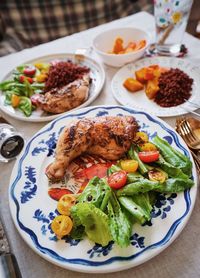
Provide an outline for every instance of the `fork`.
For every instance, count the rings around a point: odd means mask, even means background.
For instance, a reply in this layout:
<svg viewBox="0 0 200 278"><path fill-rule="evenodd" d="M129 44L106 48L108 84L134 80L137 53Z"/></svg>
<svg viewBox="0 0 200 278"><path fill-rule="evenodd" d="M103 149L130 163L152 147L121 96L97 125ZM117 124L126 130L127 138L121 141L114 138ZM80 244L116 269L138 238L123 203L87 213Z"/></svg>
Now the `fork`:
<svg viewBox="0 0 200 278"><path fill-rule="evenodd" d="M176 124L176 129L178 132L183 138L186 143L189 147L191 149L196 150L200 150L200 140L194 133L190 125L190 124L186 118L179 118L181 119L177 119Z"/></svg>
<svg viewBox="0 0 200 278"><path fill-rule="evenodd" d="M184 123L186 119L184 118L179 118L181 119L177 119L176 124L176 130L179 134L184 140L188 146L193 157L197 171L200 175L200 160L196 153L194 151L188 143L188 139L187 141L185 134L185 129L183 129L183 123ZM192 132L190 125L187 125L186 128L187 133L191 130ZM192 136L194 136L193 133Z"/></svg>

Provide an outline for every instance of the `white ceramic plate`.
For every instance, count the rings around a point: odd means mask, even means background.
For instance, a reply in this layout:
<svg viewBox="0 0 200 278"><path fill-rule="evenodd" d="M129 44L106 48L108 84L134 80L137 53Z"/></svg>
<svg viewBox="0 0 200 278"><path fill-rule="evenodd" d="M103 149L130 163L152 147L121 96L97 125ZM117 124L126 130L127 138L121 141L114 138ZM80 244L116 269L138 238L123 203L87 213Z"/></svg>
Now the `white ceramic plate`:
<svg viewBox="0 0 200 278"><path fill-rule="evenodd" d="M112 80L111 85L112 90L113 94L117 101L123 105L138 109L152 114L161 117L168 117L185 114L189 111L193 111L198 108L196 108L187 102L181 105L173 107L168 108L164 108L155 103L153 100L149 100L143 90L134 93L130 93L129 91L124 88L123 83L128 77L134 77L135 71L139 69L153 64L157 64L164 67L178 68L188 74L194 80L192 90L192 94L189 100L197 104L200 104L199 99L200 77L200 72L199 68L190 63L189 61L178 58L157 57L155 58L146 58L138 61L134 63L127 64L116 73Z"/></svg>
<svg viewBox="0 0 200 278"><path fill-rule="evenodd" d="M137 120L142 130L148 132L150 139L157 133L161 137L166 139L171 145L192 158L185 144L179 135L168 125L163 121L149 114L120 106L98 106L85 108L66 114L50 123L43 128L28 142L21 155L18 159L13 170L10 182L9 193L9 199L11 214L15 224L19 232L23 238L32 249L44 258L55 264L65 268L81 272L86 272L101 273L112 272L130 268L143 263L163 251L180 233L186 224L189 218L194 205L197 191L197 175L193 162L193 176L195 184L191 189L179 194L160 195L154 208L152 216L151 225L141 226L135 223L131 240L131 245L126 248L120 248L111 242L105 247L95 244L87 239L79 241L73 240L69 238L64 240L55 241L55 237L50 228L50 224L56 213L56 208L57 202L50 198L47 193L48 187L48 182L44 173L45 169L53 160L55 144L62 128L73 119L106 115L133 115Z"/></svg>
<svg viewBox="0 0 200 278"><path fill-rule="evenodd" d="M40 57L23 63L26 64L40 62L49 62L56 59L63 60L70 60L83 66L87 66L90 70L90 77L92 78L92 82L90 86L89 95L88 99L84 103L77 107L71 110L72 111L78 108L84 107L89 105L98 96L101 91L105 81L105 73L103 67L98 63L92 59L85 56L84 60L75 58L75 57L79 57L71 53L65 54L59 54L49 55ZM35 110L30 117L26 117L22 112L15 109L10 105L5 105L4 102L5 98L2 92L0 92L0 109L7 114L14 118L25 121L33 122L37 122L50 121L60 116L62 114L48 114L40 109ZM7 80L12 77L12 71L6 75L2 81Z"/></svg>

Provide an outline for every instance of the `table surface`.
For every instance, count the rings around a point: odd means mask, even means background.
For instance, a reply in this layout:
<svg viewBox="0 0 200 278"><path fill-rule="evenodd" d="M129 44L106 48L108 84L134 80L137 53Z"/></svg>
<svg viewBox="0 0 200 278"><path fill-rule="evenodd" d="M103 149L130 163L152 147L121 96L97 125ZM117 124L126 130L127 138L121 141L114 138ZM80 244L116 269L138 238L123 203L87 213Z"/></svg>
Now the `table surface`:
<svg viewBox="0 0 200 278"><path fill-rule="evenodd" d="M162 253L142 265L117 273L104 274L104 278L133 276L136 278L152 277L163 278L177 277L185 278L200 277L200 262L199 264L200 251L200 220L198 219L200 214L200 202L198 193L196 203L188 223L176 240L166 249ZM25 62L25 61L49 54L74 52L75 48L90 47L93 39L96 35L104 30L115 27L128 26L138 27L142 28L150 33L153 41L154 37L154 17L144 11L131 16L114 21L82 32L44 44L13 54L0 58L0 80L16 66ZM12 221L9 210L8 197L8 189L10 177L15 161L12 161L6 164L0 163L0 210L10 242L12 250L16 256L23 278L41 278L45 276L49 278L76 277L88 277L88 274L79 273L60 268L48 262L34 252L30 248L23 240L17 231ZM108 105L117 103L112 95L110 86L111 80L117 69L104 65L106 76L106 80L105 85L101 93L98 97L91 105L98 105L103 104ZM42 127L47 123L33 123L18 121L4 114L2 115L19 131L23 133L26 140L27 140ZM189 52L185 59L188 59L196 65L200 65L200 41L186 33L183 42L187 45ZM162 118L174 128L176 117ZM94 59L99 60L95 53L91 53ZM96 274L95 277L99 276L102 274Z"/></svg>

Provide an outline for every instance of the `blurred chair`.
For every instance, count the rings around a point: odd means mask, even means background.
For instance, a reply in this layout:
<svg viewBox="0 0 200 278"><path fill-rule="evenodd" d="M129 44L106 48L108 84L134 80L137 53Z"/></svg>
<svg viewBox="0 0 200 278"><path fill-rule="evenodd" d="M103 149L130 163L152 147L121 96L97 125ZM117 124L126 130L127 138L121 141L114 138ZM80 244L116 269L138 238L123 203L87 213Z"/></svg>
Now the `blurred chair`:
<svg viewBox="0 0 200 278"><path fill-rule="evenodd" d="M152 0L71 0L9 0L7 1L0 1L0 56L2 56L29 47L43 43L81 31L120 18L133 14L142 10L152 12Z"/></svg>
<svg viewBox="0 0 200 278"><path fill-rule="evenodd" d="M200 0L194 0L193 3L193 5L191 11L190 16L187 27L187 32L188 32L193 35L199 38L200 38Z"/></svg>

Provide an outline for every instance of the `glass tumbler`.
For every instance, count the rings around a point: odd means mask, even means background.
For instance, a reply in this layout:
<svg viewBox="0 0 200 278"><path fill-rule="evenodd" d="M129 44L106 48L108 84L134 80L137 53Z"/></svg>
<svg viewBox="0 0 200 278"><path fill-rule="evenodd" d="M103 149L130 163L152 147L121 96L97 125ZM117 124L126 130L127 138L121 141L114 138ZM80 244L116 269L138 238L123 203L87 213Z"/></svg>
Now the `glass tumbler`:
<svg viewBox="0 0 200 278"><path fill-rule="evenodd" d="M154 12L156 28L156 49L158 53L162 55L173 56L177 56L180 54L182 41L183 37L187 24L190 12L194 0L154 0Z"/></svg>

